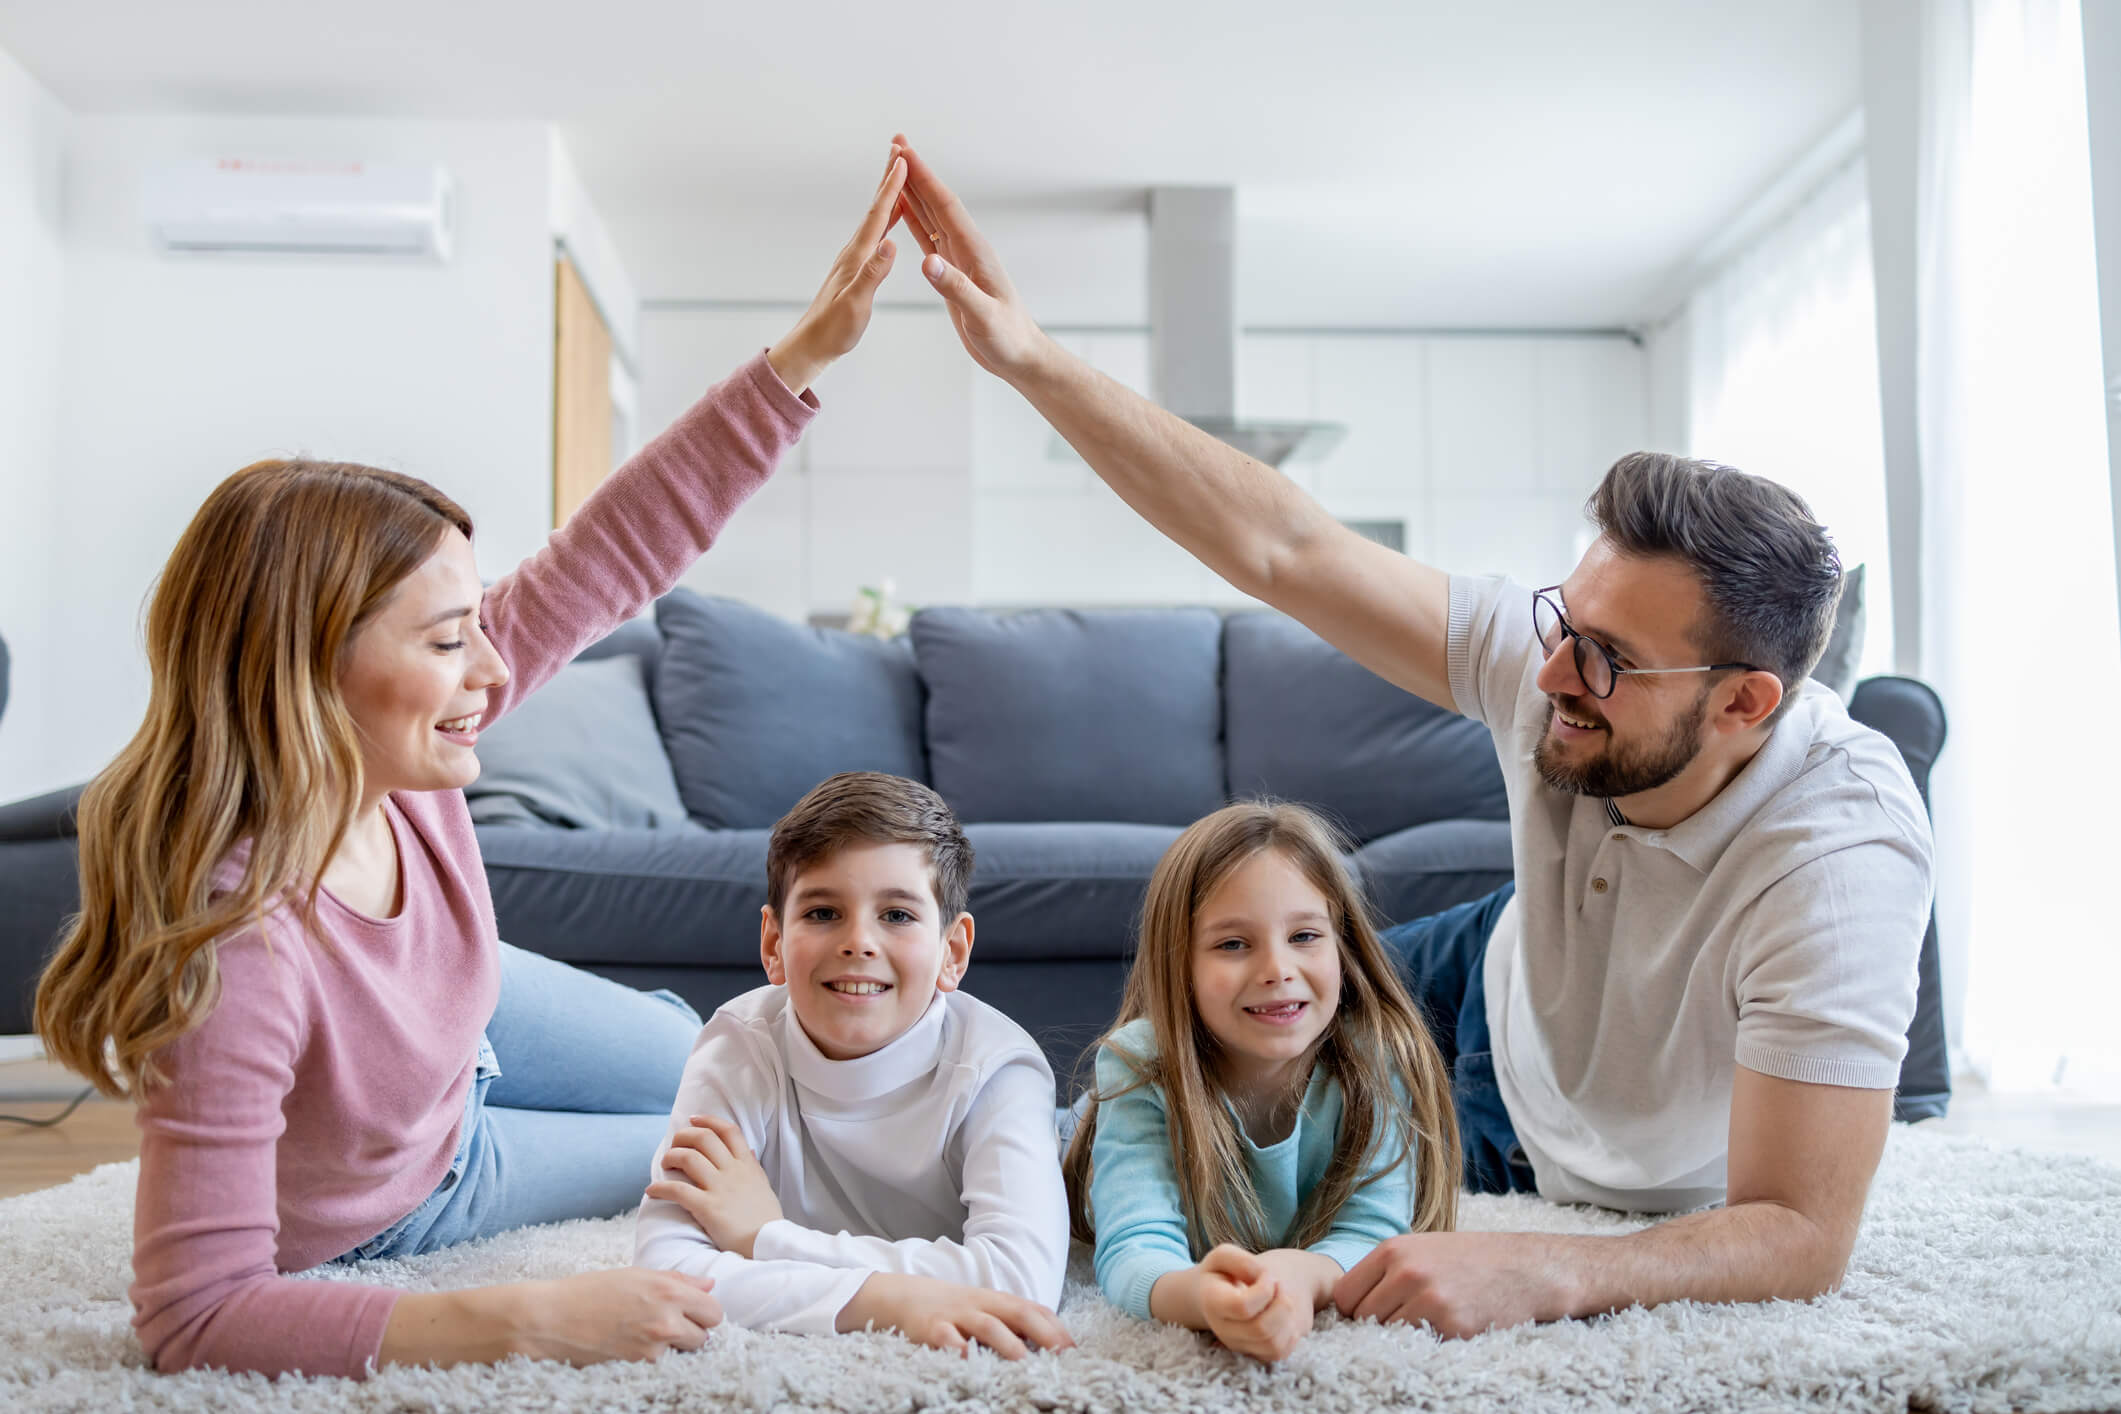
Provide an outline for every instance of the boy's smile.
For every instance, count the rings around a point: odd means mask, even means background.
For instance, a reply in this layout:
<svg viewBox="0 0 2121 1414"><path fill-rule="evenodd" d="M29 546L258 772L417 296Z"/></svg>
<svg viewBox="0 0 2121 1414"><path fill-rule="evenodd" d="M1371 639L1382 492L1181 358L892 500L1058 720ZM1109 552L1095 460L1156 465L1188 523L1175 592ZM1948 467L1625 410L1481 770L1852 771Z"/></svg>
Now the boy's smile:
<svg viewBox="0 0 2121 1414"><path fill-rule="evenodd" d="M937 992L954 990L965 971L973 936L970 915L944 920L935 897L927 851L917 844L861 843L842 848L801 871L792 882L781 917L770 906L762 912L761 955L770 982L787 987L791 1006L809 1039L831 1060L856 1059L889 1045L921 1019Z"/></svg>

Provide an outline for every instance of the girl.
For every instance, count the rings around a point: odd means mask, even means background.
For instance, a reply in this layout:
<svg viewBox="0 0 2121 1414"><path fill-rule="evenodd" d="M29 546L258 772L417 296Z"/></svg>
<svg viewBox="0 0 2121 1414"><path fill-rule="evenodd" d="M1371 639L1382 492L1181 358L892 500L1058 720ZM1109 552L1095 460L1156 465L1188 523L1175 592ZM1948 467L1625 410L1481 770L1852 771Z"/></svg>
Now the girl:
<svg viewBox="0 0 2121 1414"><path fill-rule="evenodd" d="M1189 827L1163 856L1149 884L1136 956L1118 1019L1097 1048L1095 1083L1065 1161L1075 1237L1095 1244L1095 1274L1108 1299L1130 1313L1212 1332L1230 1348L1269 1362L1292 1353L1345 1269L1389 1236L1454 1226L1459 1141L1444 1062L1390 962L1328 826L1302 806L1256 802L1231 805Z"/></svg>
<svg viewBox="0 0 2121 1414"><path fill-rule="evenodd" d="M515 1353L582 1363L697 1348L721 1314L703 1281L627 1268L494 1288L422 1293L282 1276L343 1257L401 1257L521 1225L620 1212L635 1205L699 1019L673 995L647 996L501 945L462 787L477 777L476 734L595 640L669 588L769 474L815 413L807 385L860 340L894 251L886 237L906 166L895 153L869 212L788 336L738 370L600 488L538 554L482 592L465 511L424 482L367 467L305 461L256 463L223 481L183 533L155 589L146 628L152 687L144 726L81 798L79 821L82 910L41 979L35 1024L50 1054L136 1105L142 1138L134 1233L134 1325L154 1366L359 1376L373 1364L495 1361Z"/></svg>

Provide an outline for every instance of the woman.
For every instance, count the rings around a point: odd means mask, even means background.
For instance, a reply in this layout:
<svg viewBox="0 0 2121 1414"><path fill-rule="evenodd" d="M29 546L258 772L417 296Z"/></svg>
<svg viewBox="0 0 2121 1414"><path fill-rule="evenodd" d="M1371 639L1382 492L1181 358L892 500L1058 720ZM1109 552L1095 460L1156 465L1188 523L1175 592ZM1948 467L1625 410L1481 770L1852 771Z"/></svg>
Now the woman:
<svg viewBox="0 0 2121 1414"><path fill-rule="evenodd" d="M501 945L462 788L477 777L476 734L590 643L667 590L798 437L817 407L807 385L858 342L895 252L887 233L906 169L895 153L871 209L791 334L722 383L594 494L540 552L482 594L464 511L416 479L347 464L264 462L237 472L214 491L181 538L154 593L147 631L153 690L144 727L84 794L80 811L82 912L42 977L35 1021L49 1053L135 1104L143 1137L135 1223L134 1326L155 1366L359 1375L375 1364L492 1361L513 1353L585 1363L698 1347L721 1313L703 1282L635 1269L456 1292L414 1293L284 1276L338 1258L406 1255L525 1224L618 1212L635 1204L699 1019L673 996L645 996Z"/></svg>

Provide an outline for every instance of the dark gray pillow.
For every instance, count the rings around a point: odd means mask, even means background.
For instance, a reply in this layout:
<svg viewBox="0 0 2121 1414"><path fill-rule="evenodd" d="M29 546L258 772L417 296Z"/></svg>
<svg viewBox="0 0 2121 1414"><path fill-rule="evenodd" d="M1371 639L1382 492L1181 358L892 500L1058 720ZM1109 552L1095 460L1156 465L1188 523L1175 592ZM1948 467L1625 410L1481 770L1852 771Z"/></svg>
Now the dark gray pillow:
<svg viewBox="0 0 2121 1414"><path fill-rule="evenodd" d="M651 709L641 663L629 654L571 663L480 736L477 752L483 770L465 793L474 823L542 825L591 830L669 828L686 824L686 815Z"/></svg>
<svg viewBox="0 0 2121 1414"><path fill-rule="evenodd" d="M1863 652L1866 629L1865 565L1860 564L1844 573L1842 592L1829 640L1811 676L1837 693L1846 703L1852 699Z"/></svg>
<svg viewBox="0 0 2121 1414"><path fill-rule="evenodd" d="M1296 621L1276 612L1232 614L1224 627L1224 704L1229 793L1234 797L1266 795L1313 805L1362 842L1424 822L1458 818L1507 819L1507 799L1490 732L1479 724L1426 702L1373 674Z"/></svg>
<svg viewBox="0 0 2121 1414"><path fill-rule="evenodd" d="M839 771L874 770L926 781L927 773L921 738L921 687L909 643L796 625L739 602L677 589L660 601L656 612L665 643L655 676L654 698L678 791L694 821L711 828L768 828L820 780Z"/></svg>
<svg viewBox="0 0 2121 1414"><path fill-rule="evenodd" d="M931 782L965 822L1083 821L1185 825L1223 804L1218 615L1207 609L1100 611L1042 610L1003 615L962 608L938 608L918 612L910 625L915 654L929 696L926 717Z"/></svg>

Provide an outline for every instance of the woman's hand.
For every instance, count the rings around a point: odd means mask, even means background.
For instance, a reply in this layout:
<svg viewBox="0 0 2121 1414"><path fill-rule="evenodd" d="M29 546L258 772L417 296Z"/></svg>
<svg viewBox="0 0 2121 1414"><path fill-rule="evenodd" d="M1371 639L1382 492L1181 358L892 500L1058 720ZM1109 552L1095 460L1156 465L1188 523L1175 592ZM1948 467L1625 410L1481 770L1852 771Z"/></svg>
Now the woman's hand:
<svg viewBox="0 0 2121 1414"><path fill-rule="evenodd" d="M895 246L886 236L895 219L906 176L906 163L895 148L873 203L851 241L839 252L817 296L789 334L767 351L769 364L790 390L799 395L832 363L856 346L870 321L875 293L895 260Z"/></svg>
<svg viewBox="0 0 2121 1414"><path fill-rule="evenodd" d="M881 1272L871 1274L839 1314L836 1328L842 1333L871 1327L895 1329L917 1344L968 1354L975 1343L1011 1360L1023 1358L1032 1348L1055 1350L1073 1347L1072 1339L1048 1308L1012 1294L913 1275Z"/></svg>
<svg viewBox="0 0 2121 1414"><path fill-rule="evenodd" d="M901 208L924 255L922 271L946 300L951 319L968 353L982 367L1008 381L1030 368L1050 344L1008 279L993 248L980 233L961 202L900 135L894 138L893 151L907 162L907 175Z"/></svg>
<svg viewBox="0 0 2121 1414"><path fill-rule="evenodd" d="M670 1272L623 1268L581 1274L548 1282L531 1283L522 1288L522 1335L517 1348L533 1358L559 1360L578 1366L613 1360L653 1359L671 1350L696 1350L703 1345L710 1330L722 1321L722 1309L710 1293L713 1281Z"/></svg>
<svg viewBox="0 0 2121 1414"><path fill-rule="evenodd" d="M386 1325L378 1363L423 1366L497 1362L515 1354L585 1365L611 1360L655 1358L671 1350L697 1350L724 1316L707 1279L630 1267L586 1273L556 1280L452 1291L405 1294L394 1305Z"/></svg>
<svg viewBox="0 0 2121 1414"><path fill-rule="evenodd" d="M723 1117L694 1115L690 1126L676 1131L660 1162L666 1176L648 1185L645 1197L675 1202L688 1213L717 1248L751 1259L756 1236L762 1227L785 1216L767 1176L735 1123Z"/></svg>

